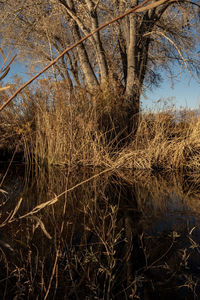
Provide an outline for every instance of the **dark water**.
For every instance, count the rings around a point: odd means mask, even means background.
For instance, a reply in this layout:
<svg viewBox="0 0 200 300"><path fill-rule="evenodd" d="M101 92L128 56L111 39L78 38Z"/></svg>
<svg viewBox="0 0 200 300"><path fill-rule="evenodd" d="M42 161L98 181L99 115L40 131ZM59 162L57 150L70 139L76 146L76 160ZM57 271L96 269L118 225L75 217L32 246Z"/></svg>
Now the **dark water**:
<svg viewBox="0 0 200 300"><path fill-rule="evenodd" d="M72 170L57 168L35 172L26 170L23 166L13 165L5 176L7 167L2 165L0 171L1 190L0 199L0 299L171 299L200 299L200 190L198 179L194 174L178 176L173 175L163 176L156 174L139 173L129 174L109 172L99 175L102 170L77 168Z"/></svg>

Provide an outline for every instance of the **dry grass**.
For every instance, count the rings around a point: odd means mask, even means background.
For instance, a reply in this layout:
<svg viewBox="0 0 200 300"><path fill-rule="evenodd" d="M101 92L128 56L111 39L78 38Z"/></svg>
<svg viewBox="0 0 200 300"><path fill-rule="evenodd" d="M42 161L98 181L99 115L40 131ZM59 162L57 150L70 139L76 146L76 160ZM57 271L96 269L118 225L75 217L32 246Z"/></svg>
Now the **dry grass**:
<svg viewBox="0 0 200 300"><path fill-rule="evenodd" d="M98 91L95 95L91 95L84 90L77 90L73 95L69 95L67 91L58 84L54 84L53 88L46 85L43 88L42 96L37 99L37 106L34 112L35 126L33 135L35 139L32 144L30 149L37 163L52 165L77 165L108 166L110 163L110 158L116 150L117 146L117 137L120 133L118 128L120 121L115 114L117 107L113 110L110 103L117 99L108 99L106 89L103 91ZM50 99L49 90L52 92L52 100ZM29 136L26 142L29 145Z"/></svg>
<svg viewBox="0 0 200 300"><path fill-rule="evenodd" d="M166 170L198 170L200 165L200 119L189 111L185 111L178 117L173 112L142 113L138 130L136 136L132 137L132 142L126 143L126 127L127 123L123 97L120 95L120 91L114 90L111 85L106 87L102 90L91 94L84 89L77 89L73 94L69 93L62 83L54 83L42 80L36 91L26 90L21 96L16 105L4 111L1 115L1 123L0 127L1 137L0 144L2 149L13 150L18 143L25 153L26 161L40 165L68 165L100 166L104 168L116 168Z"/></svg>
<svg viewBox="0 0 200 300"><path fill-rule="evenodd" d="M124 166L125 168L142 169L148 169L168 171L173 170L183 170L187 171L192 170L198 170L200 167L200 118L195 116L189 112L186 115L184 120L178 120L174 114L162 113L151 114L151 113L142 115L140 124L135 138L131 144L127 148L122 150L119 154L119 164Z"/></svg>

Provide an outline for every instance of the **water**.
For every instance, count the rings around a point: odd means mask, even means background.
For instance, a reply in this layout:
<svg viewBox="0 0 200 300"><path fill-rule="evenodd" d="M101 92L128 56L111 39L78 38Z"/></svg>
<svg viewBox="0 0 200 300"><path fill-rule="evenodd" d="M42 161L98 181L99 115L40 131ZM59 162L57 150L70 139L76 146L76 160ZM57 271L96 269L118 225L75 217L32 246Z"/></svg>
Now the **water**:
<svg viewBox="0 0 200 300"><path fill-rule="evenodd" d="M200 191L198 181L194 174L161 176L157 174L140 173L128 174L113 172L107 172L98 176L101 170L83 169L78 168L71 170L59 168L37 172L27 172L23 166L13 165L5 178L1 187L6 193L0 193L0 291L1 299L50 299L168 299L172 297L178 299L200 299ZM0 173L0 182L5 174L6 170L5 166L1 166Z"/></svg>

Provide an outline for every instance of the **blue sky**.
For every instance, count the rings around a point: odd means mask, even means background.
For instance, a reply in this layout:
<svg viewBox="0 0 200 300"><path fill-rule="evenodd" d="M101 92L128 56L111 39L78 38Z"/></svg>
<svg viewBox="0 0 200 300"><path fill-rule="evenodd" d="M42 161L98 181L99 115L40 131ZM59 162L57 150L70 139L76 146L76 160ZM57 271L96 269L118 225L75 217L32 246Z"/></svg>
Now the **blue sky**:
<svg viewBox="0 0 200 300"><path fill-rule="evenodd" d="M168 99L172 99L171 103L175 104L176 108L180 108L181 107L189 109L198 109L200 105L200 79L198 83L195 79L191 78L189 72L185 71L181 76L176 78L173 88L172 88L170 80L168 79L163 80L163 81L159 88L153 88L153 91L146 91L145 95L146 97L142 97L141 101L142 103L142 107L146 109L151 109L162 108L163 104L163 101L160 102L160 104L155 104L159 99L163 100ZM3 86L8 81L12 82L13 76L17 75L25 80L31 77L26 74L26 67L16 61L16 62L12 64L11 69L7 77L6 78L6 82L4 79ZM1 59L0 62L1 64Z"/></svg>
<svg viewBox="0 0 200 300"><path fill-rule="evenodd" d="M159 88L155 88L152 92L146 92L145 98L142 97L142 104L144 108L151 109L155 106L155 102L160 99L165 99L169 98L171 103L173 103L177 109L181 108L194 109L198 109L200 105L200 80L198 81L191 77L188 71L186 71L180 76L182 77L177 77L174 83L173 88L170 79L164 80ZM162 106L162 101L160 105Z"/></svg>

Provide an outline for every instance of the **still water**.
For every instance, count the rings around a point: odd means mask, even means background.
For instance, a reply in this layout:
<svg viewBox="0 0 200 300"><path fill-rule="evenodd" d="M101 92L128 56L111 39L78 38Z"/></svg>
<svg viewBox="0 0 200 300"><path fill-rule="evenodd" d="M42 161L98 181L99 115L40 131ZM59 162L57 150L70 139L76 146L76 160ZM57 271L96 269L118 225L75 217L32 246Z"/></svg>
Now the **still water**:
<svg viewBox="0 0 200 300"><path fill-rule="evenodd" d="M77 168L71 169L57 168L45 170L29 171L21 165L13 165L6 174L7 166L1 165L0 174L0 247L0 299L168 299L172 297L178 299L200 299L200 186L197 174L178 175L173 174L167 175L144 173L105 172L100 175L101 170Z"/></svg>

